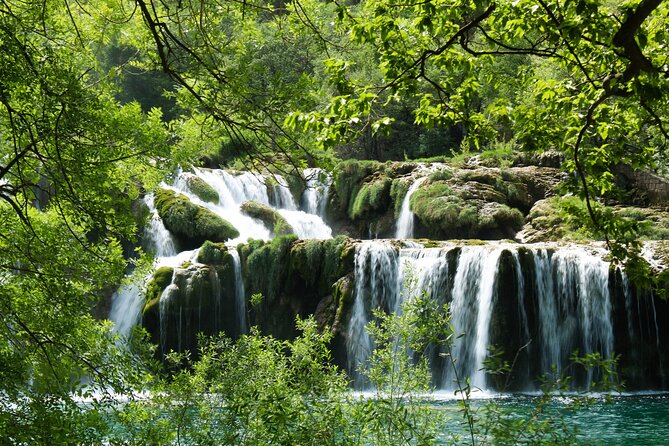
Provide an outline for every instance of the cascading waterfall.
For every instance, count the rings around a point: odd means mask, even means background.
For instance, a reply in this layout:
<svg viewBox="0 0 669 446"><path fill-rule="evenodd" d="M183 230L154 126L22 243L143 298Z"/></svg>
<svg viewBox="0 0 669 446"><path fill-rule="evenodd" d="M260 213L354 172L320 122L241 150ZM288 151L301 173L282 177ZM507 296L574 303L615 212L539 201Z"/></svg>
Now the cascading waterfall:
<svg viewBox="0 0 669 446"><path fill-rule="evenodd" d="M371 318L371 308L382 307L386 312L399 311L402 301L415 293L426 293L431 298L450 303L450 320L456 339L451 347L454 367L435 358L433 365L437 385L445 389L455 389L455 380L468 379L473 387L486 389L490 386L484 367L489 348L499 344L520 350L507 353L524 355L524 379L531 382L521 383L524 388L535 388L534 378L549 373L555 367L558 372L566 371L571 354L577 350L584 354L598 352L606 360L614 355L614 329L612 323L612 304L609 289L609 263L579 247L524 247L524 255L530 261L521 261L518 245L495 243L477 246L433 248L398 248L388 241L365 241L358 246L355 258L355 296L347 336L348 368L351 372L366 360L374 344L364 328ZM590 369L581 379L586 387L598 378L597 374ZM516 344L509 342L508 327L517 327ZM355 385L365 387L353 374ZM536 305L533 317L527 312ZM453 261L454 269L449 267L449 256ZM530 377L530 367L534 367L534 376ZM532 285L526 286L526 277Z"/></svg>
<svg viewBox="0 0 669 446"><path fill-rule="evenodd" d="M112 297L112 304L109 315L109 319L115 322L115 331L124 336L129 336L132 329L139 322L144 300L140 285L135 283L120 286ZM156 257L171 257L176 255L177 251L173 238L160 219L155 208L153 195L149 194L143 199L149 210L150 215L147 227L144 232L145 248L155 253Z"/></svg>
<svg viewBox="0 0 669 446"><path fill-rule="evenodd" d="M135 284L123 285L112 295L112 306L109 315L109 319L115 322L114 327L115 332L125 337L129 336L133 327L139 323L141 311L144 304L144 297L139 286Z"/></svg>
<svg viewBox="0 0 669 446"><path fill-rule="evenodd" d="M613 331L611 319L611 300L608 287L609 271L609 264L579 248L571 248L557 251L551 254L542 250L535 257L536 275L542 279L537 280L541 334L542 370L547 373L552 365L559 374L567 365L571 354L577 349L583 353L600 352L604 358L610 358L613 352ZM587 378L587 384L593 381L590 374Z"/></svg>
<svg viewBox="0 0 669 446"><path fill-rule="evenodd" d="M410 199L413 194L428 177L420 177L415 180L408 190L403 200L399 216L397 222L397 228L395 237L398 239L413 238L414 214L410 209Z"/></svg>
<svg viewBox="0 0 669 446"><path fill-rule="evenodd" d="M359 388L364 387L364 381L357 371L360 366L364 366L373 348L372 341L366 329L367 325L371 319L371 309L380 308L387 312L393 311L397 308L400 297L397 271L399 263L398 250L387 242L374 242L370 241L362 244L357 248L355 256L355 275L356 285L354 301L347 333L347 348L348 370L354 381L354 385Z"/></svg>
<svg viewBox="0 0 669 446"><path fill-rule="evenodd" d="M177 254L176 246L173 238L171 234L165 227L156 210L154 203L154 198L153 194L147 194L144 201L150 211L150 216L148 224L144 231L144 236L148 243L147 249L154 251L156 257L170 257Z"/></svg>
<svg viewBox="0 0 669 446"><path fill-rule="evenodd" d="M482 247L464 247L460 254L453 284L452 299L450 310L451 322L456 339L452 348L452 354L455 370L451 367L447 367L442 386L447 388L454 387L457 378L469 377L472 386L483 389L487 388L483 362L487 355L489 343L489 325L492 308L493 294L498 262L502 249L496 248L491 251Z"/></svg>
<svg viewBox="0 0 669 446"><path fill-rule="evenodd" d="M267 206L273 206L289 223L299 238L327 239L332 237L332 231L322 220L330 178L324 175L314 175L316 169L308 169L306 173L317 190L314 198L304 198L308 202L316 202L316 211L311 213L298 210L286 180L280 175L265 176L248 172L234 174L221 170L195 168L192 172L178 172L172 185L163 184L162 187L184 195L195 204L205 207L224 218L239 230L241 236L226 243L233 260L235 281L234 286L235 311L237 320L233 333L239 335L247 332L245 293L241 272L241 262L235 246L250 239L270 240L270 230L258 221L242 213L239 205L247 201L255 201ZM178 268L185 262L197 265L197 250L178 252L176 243L158 215L152 194L148 194L145 200L151 216L145 231L145 248L156 256L155 266ZM114 295L109 318L115 322L116 330L126 336L139 321L144 302L140 285L122 286ZM178 308L178 321L172 321L168 324L166 314L172 311L171 305L175 295L183 291L174 282L161 294L159 306L160 312L161 349L168 343L165 337L168 330L180 343L183 330L198 329L202 315L193 313L202 310ZM213 309L215 330L219 330L221 306L220 297L227 292L222 288L215 269L210 269L208 281ZM218 193L219 201L214 203L203 201L189 188L195 178L204 181ZM321 177L325 179L323 183L317 183ZM181 288L189 288L180 282ZM186 320L193 317L195 321Z"/></svg>
<svg viewBox="0 0 669 446"><path fill-rule="evenodd" d="M244 285L241 268L241 261L236 248L232 248L227 251L231 254L234 266L235 292L235 304L238 326L238 334L244 334L248 332L248 327L246 314L247 310Z"/></svg>
<svg viewBox="0 0 669 446"><path fill-rule="evenodd" d="M366 328L376 307L386 312L400 312L404 301L422 293L450 306L450 323L458 337L450 348L451 358L435 347L428 353L435 385L444 389L455 389L454 380L468 378L472 386L484 389L498 388L493 378L482 369L490 347L500 347L511 361L518 357L516 389L529 390L538 388L537 378L552 372L572 373L569 365L572 352L599 353L607 360L617 353L630 351L634 361L650 365L633 373L638 385L653 373L654 382L665 383L663 345L666 334L658 319L665 318L666 308L630 285L623 273L613 273L596 248L545 244L523 245L500 242L462 246L446 242L427 248L412 241L369 240L356 243L352 282L349 262L346 279L353 294L349 320L342 322L340 363L346 365L356 388L363 389L368 385L356 371L365 364L374 346ZM322 221L332 179L316 168L304 171L308 186L297 208L285 179L277 175L273 180L248 172L237 174L219 170L196 169L191 173L179 173L170 188L220 215L240 230L240 238L226 242L230 256L223 264L201 264L197 262L198 250L177 252L177 245L157 214L151 194L145 198L151 214L143 239L147 250L156 254L156 265L175 268L171 284L160 294L159 315L153 316L158 329L161 352L166 353L167 348L192 348L193 334L200 330L211 333L225 329L233 338L249 331L242 265L236 246L250 238L268 240L272 234L262 223L241 213L240 204L252 200L272 207L287 220L299 238L331 239L333 231ZM111 316L118 332L127 336L140 317L144 303L140 285L122 286L113 297ZM402 238L413 237L412 225L414 218L409 205L411 196L428 177L423 175L415 180L404 197L396 234ZM217 203L204 202L189 189L194 177L204 181L220 194ZM587 386L601 378L597 369L572 377L577 384Z"/></svg>
<svg viewBox="0 0 669 446"><path fill-rule="evenodd" d="M324 218L330 187L332 183L332 177L320 168L309 168L304 170L304 175L307 187L302 196L302 210L308 213L320 216L322 218Z"/></svg>

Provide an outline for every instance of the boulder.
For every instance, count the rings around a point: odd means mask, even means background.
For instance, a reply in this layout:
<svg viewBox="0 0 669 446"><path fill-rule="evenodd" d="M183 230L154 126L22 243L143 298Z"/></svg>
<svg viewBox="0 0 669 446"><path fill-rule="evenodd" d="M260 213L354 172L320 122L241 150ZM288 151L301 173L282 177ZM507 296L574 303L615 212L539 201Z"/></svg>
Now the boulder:
<svg viewBox="0 0 669 446"><path fill-rule="evenodd" d="M194 249L199 247L207 240L214 242L221 242L238 237L239 233L234 226L207 208L194 204L185 196L170 190L162 189L155 193L155 206L165 226L178 240L183 249Z"/></svg>

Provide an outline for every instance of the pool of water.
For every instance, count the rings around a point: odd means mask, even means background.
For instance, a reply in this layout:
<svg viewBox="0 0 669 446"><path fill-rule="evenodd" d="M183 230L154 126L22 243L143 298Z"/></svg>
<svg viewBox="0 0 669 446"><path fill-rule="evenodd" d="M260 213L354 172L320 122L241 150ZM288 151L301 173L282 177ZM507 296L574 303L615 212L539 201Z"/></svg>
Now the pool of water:
<svg viewBox="0 0 669 446"><path fill-rule="evenodd" d="M669 445L669 393L645 393L647 394L597 395L591 396L588 404L577 408L571 407L574 399L568 396L551 398L547 408L551 413L558 414L568 428L575 428L579 439L585 443L597 445ZM527 417L534 409L539 401L539 397L535 395L483 395L472 400L472 408L478 412L487 404L494 402L499 410L509 416L518 418ZM449 418L456 423L448 423L446 437L456 433L465 434L466 430L462 422L462 415L458 410L457 400L451 397L437 395L434 404L442 410L453 413Z"/></svg>

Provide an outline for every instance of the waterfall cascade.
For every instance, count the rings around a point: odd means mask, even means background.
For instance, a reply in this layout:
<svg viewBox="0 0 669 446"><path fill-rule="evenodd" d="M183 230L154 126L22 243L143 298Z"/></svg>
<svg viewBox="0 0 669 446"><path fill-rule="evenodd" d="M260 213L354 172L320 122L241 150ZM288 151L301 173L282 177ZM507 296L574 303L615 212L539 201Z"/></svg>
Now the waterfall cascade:
<svg viewBox="0 0 669 446"><path fill-rule="evenodd" d="M611 359L615 353L641 335L638 328L632 328L640 314L648 313L648 321L636 326L652 336L653 351L659 361L664 353L655 347L660 338L660 328L654 323L657 314L653 298L634 300L639 308L633 310L627 280L622 276L623 293L610 283L614 272L598 253L592 253L581 247L567 246L525 245L494 243L476 246L449 246L441 248L398 248L387 241L368 241L358 246L355 261L356 287L347 340L348 369L353 372L368 356L373 342L362 328L371 318L371 309L377 306L394 311L414 292L425 292L432 298L449 304L451 324L456 338L450 351L453 363L436 354L432 361L435 384L442 389L455 389L455 379L468 378L472 386L483 389L496 388L484 370L484 362L491 347L500 347L510 362L515 359L516 373L520 378L512 384L514 390L536 390L540 378L557 373L567 373L580 385L588 387L599 378L592 370L580 374L569 371L570 357L576 350L582 354L599 353L603 359ZM614 326L614 312L624 325L620 328ZM363 381L354 374L356 385L364 386ZM418 286L407 286L407 280L413 280Z"/></svg>
<svg viewBox="0 0 669 446"><path fill-rule="evenodd" d="M408 190L402 202L400 213L397 222L397 226L395 238L400 239L411 238L413 237L414 215L410 208L410 199L413 194L428 177L420 177L414 181Z"/></svg>
<svg viewBox="0 0 669 446"><path fill-rule="evenodd" d="M621 272L612 270L597 248L554 244L474 243L436 243L427 248L416 241L371 240L342 242L332 238L332 230L323 220L332 180L318 169L306 169L307 188L297 202L281 176L267 177L247 172L239 174L218 170L196 169L191 173L180 173L172 185L162 185L229 221L239 232L239 236L225 243L226 247L214 246L209 260L201 249L179 252L177 243L158 216L152 195L145 199L151 215L144 238L148 250L156 253L156 266L170 269L169 279L155 298L155 314L145 311L150 302L142 294L141 286L122 286L114 297L110 316L120 333L127 335L140 318L164 353L171 349L194 349L197 331L213 334L223 330L233 337L246 333L250 324L259 323L246 306L251 293L257 292L259 282L282 285L281 293L265 301L264 332L275 333L280 320L313 313L336 326L335 357L349 372L357 389L367 386L356 370L366 362L374 346L366 328L376 307L386 312L401 312L403 302L420 292L450 306L450 323L456 335L449 356L435 348L430 359L435 386L452 390L456 379L468 378L474 387L501 390L499 384L483 368L490 347L500 347L508 361L514 364L515 379L510 382L511 390L536 390L540 377L552 373L570 373L574 381L586 386L600 378L596 372L571 373L570 356L576 350L582 353L600 353L604 359L622 353L621 373L636 387L666 387L665 366L667 331L658 320L667 317L667 305L635 289ZM260 203L285 219L299 239L317 239L285 245L266 243L262 258L237 245L252 239L269 241L273 232L264 223L241 212L241 204L250 201ZM411 237L414 217L409 206L411 196L428 177L418 177L407 191L396 226L398 239ZM217 193L217 200L205 200L193 191L193 182L201 180Z"/></svg>

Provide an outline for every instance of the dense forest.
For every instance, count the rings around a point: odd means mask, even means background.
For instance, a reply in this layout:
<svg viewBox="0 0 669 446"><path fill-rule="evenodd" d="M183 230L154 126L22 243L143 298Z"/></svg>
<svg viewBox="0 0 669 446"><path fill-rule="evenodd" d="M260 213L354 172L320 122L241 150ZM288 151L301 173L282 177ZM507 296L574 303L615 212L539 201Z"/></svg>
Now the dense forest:
<svg viewBox="0 0 669 446"><path fill-rule="evenodd" d="M666 277L642 255L645 215L615 211L615 205L649 204L647 198L621 180L621 171L667 173L669 70L667 4L658 0L601 1L593 0L330 1L46 0L0 0L0 437L9 444L429 444L444 442L435 414L415 396L431 389L426 363L405 353L453 343L445 309L420 298L397 317L380 314L373 335L379 346L366 376L385 397L378 400L349 399L347 375L331 362L331 334L312 319L300 320L290 339L281 341L255 330L235 341L220 336L196 351L162 355L143 329L121 340L107 316L110 298L120 285L152 276L154 254L140 248L149 214L141 199L155 192L157 206L171 199L159 186L194 167L253 171L285 177L304 191L303 169L317 167L340 174L339 197L348 197L356 183L378 181L389 195L395 161L465 163L472 158L495 167L548 158L562 173L558 196L568 197L558 212L585 238L603 241L613 265L623 266L634 283L662 294ZM545 399L524 419L510 418L490 407L484 416L469 407L470 382L461 381L463 434L447 439L456 444L571 444L575 440ZM488 232L425 231L425 238L510 238L504 230ZM607 358L574 357L577 366L598 364L606 387L613 367ZM350 200L339 204L347 220L378 218ZM431 188L421 190L411 205L429 221ZM507 207L503 216L516 231L524 215ZM378 208L371 185L366 205ZM489 365L502 373L510 366L503 361ZM271 216L277 236L284 223ZM382 208L400 207L400 197ZM285 238L266 248L280 250Z"/></svg>

